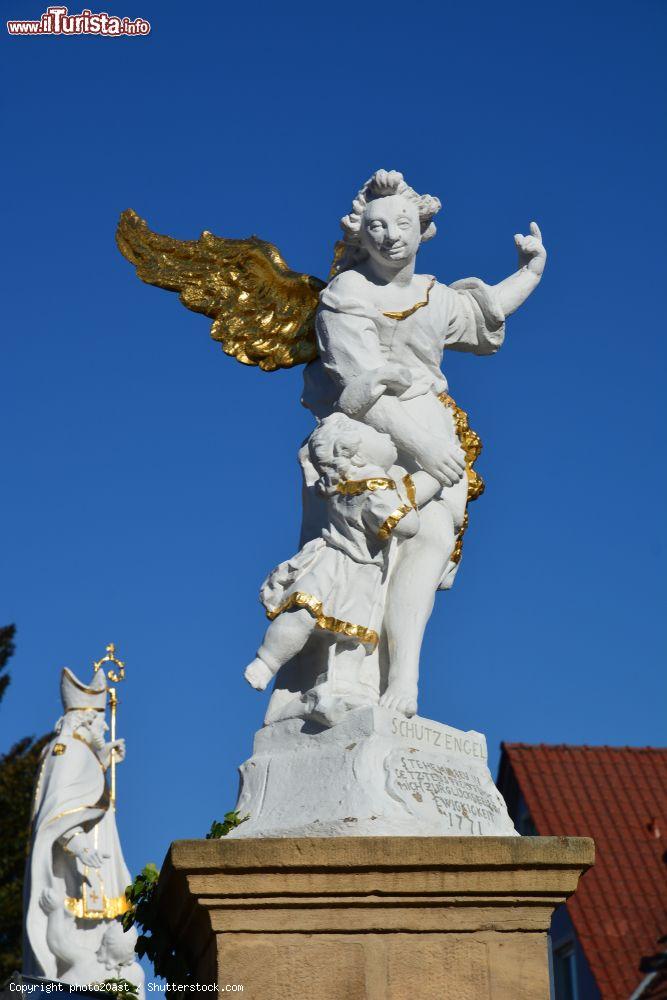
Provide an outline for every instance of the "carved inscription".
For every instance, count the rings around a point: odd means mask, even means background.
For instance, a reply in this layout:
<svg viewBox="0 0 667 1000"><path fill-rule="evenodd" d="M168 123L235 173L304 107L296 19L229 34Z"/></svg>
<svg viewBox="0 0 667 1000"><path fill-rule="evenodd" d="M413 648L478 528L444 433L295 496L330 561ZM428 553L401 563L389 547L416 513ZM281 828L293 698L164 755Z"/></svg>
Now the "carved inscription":
<svg viewBox="0 0 667 1000"><path fill-rule="evenodd" d="M392 734L403 737L422 745L428 745L446 751L461 754L465 756L482 760L486 760L487 756L484 744L463 734L457 734L438 729L417 721L404 718L392 717Z"/></svg>
<svg viewBox="0 0 667 1000"><path fill-rule="evenodd" d="M470 769L453 766L417 750L401 751L390 753L385 765L388 773L388 789L396 797L401 799L412 813L418 814L423 811L442 817L443 833L467 835L491 835L503 819L502 799L490 780Z"/></svg>

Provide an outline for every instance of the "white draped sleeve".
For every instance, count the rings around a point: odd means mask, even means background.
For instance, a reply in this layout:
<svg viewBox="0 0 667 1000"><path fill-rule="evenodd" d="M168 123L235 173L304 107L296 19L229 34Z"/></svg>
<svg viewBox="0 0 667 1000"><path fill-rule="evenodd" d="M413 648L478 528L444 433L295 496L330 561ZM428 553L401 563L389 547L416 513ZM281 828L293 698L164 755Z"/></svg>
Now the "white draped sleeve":
<svg viewBox="0 0 667 1000"><path fill-rule="evenodd" d="M321 296L316 322L316 334L322 364L340 393L338 408L352 417L358 417L370 407L386 390L386 385L381 381L389 371L387 361L380 348L374 321L367 305L352 299L343 302L328 288Z"/></svg>
<svg viewBox="0 0 667 1000"><path fill-rule="evenodd" d="M495 289L477 278L467 278L456 282L448 287L452 294L449 318L444 337L443 346L448 349L468 352L480 355L492 355L503 345L505 333L505 317L501 308Z"/></svg>

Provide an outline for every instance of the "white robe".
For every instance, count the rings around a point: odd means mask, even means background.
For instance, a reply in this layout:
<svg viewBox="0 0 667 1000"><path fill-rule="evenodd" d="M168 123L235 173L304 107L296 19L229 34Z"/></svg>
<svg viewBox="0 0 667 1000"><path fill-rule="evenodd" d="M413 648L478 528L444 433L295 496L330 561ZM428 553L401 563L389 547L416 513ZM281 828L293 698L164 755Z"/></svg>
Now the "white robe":
<svg viewBox="0 0 667 1000"><path fill-rule="evenodd" d="M47 917L40 906L39 899L44 889L54 889L59 896L82 900L85 891L89 910L99 908L103 901L92 897L93 893L116 899L123 896L131 878L123 857L113 811L110 807L105 773L95 752L85 742L70 735L57 735L46 747L41 758L34 795L31 832L24 887L24 927L23 970L25 974L57 979L62 971L46 943ZM62 847L61 840L77 828L82 828L88 846L109 855L99 870L87 869ZM95 950L108 924L101 910L99 919L76 920L76 933L81 936L82 947Z"/></svg>
<svg viewBox="0 0 667 1000"><path fill-rule="evenodd" d="M417 391L409 400L398 399L408 416L434 437L457 438L451 409L441 403L438 397L448 391L448 383L440 367L445 349L484 355L493 355L504 342L505 331L504 318L495 290L477 278L466 278L449 287L425 276L432 284L426 305L401 320L388 317L371 302L338 293L339 278L335 278L322 292L316 319L316 330L320 357L306 368L302 403L319 417L324 416L323 405L341 410L354 419L364 422L366 410L385 393L392 393L381 381L387 364L396 365L409 371ZM323 504L314 491L306 454L300 456L304 477L304 513L301 544L318 535L325 524ZM445 504L451 515L456 532L462 526L467 500L467 481L465 477L457 485L444 488L435 501ZM419 466L411 455L399 450L395 479L419 470Z"/></svg>

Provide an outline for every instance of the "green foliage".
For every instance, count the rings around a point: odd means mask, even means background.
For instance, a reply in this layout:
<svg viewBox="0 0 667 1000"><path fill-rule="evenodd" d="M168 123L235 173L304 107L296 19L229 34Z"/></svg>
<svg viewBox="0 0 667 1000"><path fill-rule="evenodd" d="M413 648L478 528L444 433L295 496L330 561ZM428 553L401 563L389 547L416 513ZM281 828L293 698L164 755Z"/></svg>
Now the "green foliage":
<svg viewBox="0 0 667 1000"><path fill-rule="evenodd" d="M147 957L152 964L156 976L166 979L171 984L192 983L194 975L186 957L172 937L169 930L160 917L157 896L159 872L154 863L148 863L125 891L132 908L117 918L126 931L135 924L140 931L135 950L139 957ZM213 821L206 839L216 839L226 835L249 817L239 817L238 812L232 811L225 814L223 822Z"/></svg>
<svg viewBox="0 0 667 1000"><path fill-rule="evenodd" d="M157 888L159 872L155 864L149 862L126 890L126 897L132 905L131 909L119 917L125 931L136 924L140 931L135 949L139 957L147 957L152 964L156 975L165 979L171 983L188 983L192 977L185 958L173 940L167 927L161 922L157 906Z"/></svg>
<svg viewBox="0 0 667 1000"><path fill-rule="evenodd" d="M240 817L239 813L235 811L225 813L223 823L214 820L209 831L205 839L218 839L226 835L232 830L248 819L248 816Z"/></svg>
<svg viewBox="0 0 667 1000"><path fill-rule="evenodd" d="M16 631L16 626L12 624L4 627L0 627L0 672L2 672L15 650L14 638ZM0 701L2 701L3 696L11 680L8 675L0 676Z"/></svg>
<svg viewBox="0 0 667 1000"><path fill-rule="evenodd" d="M13 971L21 969L22 905L23 884L32 800L32 791L41 752L51 738L50 734L37 739L27 737L19 741L6 753L0 755L0 982L4 981ZM15 626L0 627L0 672L4 669L14 650ZM0 701L9 683L9 676L0 676Z"/></svg>
<svg viewBox="0 0 667 1000"><path fill-rule="evenodd" d="M109 978L104 980L101 986L103 991L116 1000L124 1000L125 997L128 1000L138 1000L138 989L137 985L121 978L117 979L113 978Z"/></svg>

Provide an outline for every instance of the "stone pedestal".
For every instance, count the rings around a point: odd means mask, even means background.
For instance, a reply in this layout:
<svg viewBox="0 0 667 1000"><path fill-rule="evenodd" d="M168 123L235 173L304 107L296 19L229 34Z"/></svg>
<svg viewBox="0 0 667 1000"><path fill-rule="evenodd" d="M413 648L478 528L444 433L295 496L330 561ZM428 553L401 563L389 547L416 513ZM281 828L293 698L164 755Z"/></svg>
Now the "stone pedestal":
<svg viewBox="0 0 667 1000"><path fill-rule="evenodd" d="M158 904L164 919L190 958L200 984L218 984L220 993L241 984L245 1000L530 1000L549 1000L547 933L553 908L574 893L579 877L594 861L593 841L585 838L457 837L413 837L399 836L182 841L173 843L160 876Z"/></svg>
<svg viewBox="0 0 667 1000"><path fill-rule="evenodd" d="M256 838L334 836L516 836L505 804L493 781L488 766L485 735L474 731L463 731L420 717L409 719L378 707L367 707L348 712L343 720L329 727L301 719L284 720L261 728L255 737L252 757L241 766L241 789L236 809L249 819L229 834L235 838Z"/></svg>

